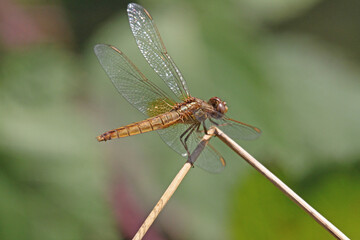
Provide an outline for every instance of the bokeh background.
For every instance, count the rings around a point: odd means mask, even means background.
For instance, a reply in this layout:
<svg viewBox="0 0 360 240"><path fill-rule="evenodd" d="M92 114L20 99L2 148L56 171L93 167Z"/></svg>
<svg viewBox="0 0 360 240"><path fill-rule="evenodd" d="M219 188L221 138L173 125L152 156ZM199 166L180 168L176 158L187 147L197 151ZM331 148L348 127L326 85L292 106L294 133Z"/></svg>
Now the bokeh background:
<svg viewBox="0 0 360 240"><path fill-rule="evenodd" d="M139 52L129 28L126 12L127 1L107 0L55 0L0 0L0 239L100 239L107 240L131 238L184 162L182 158L173 151L154 133L99 144L94 138L104 131L143 119L143 115L133 108L118 94L93 54L93 46L97 43L110 43L124 51L151 80L159 81ZM159 0L140 2L154 17L169 52L183 73L194 96L206 99L217 95L229 103L229 116L257 126L264 132L257 141L238 142L243 146L315 208L352 239L360 238L360 41L360 2L356 0L267 1L263 0L219 1L168 1ZM211 174L197 168L192 169L144 239L332 239L331 235L258 173L216 139L214 141L227 160L228 167L221 174Z"/></svg>

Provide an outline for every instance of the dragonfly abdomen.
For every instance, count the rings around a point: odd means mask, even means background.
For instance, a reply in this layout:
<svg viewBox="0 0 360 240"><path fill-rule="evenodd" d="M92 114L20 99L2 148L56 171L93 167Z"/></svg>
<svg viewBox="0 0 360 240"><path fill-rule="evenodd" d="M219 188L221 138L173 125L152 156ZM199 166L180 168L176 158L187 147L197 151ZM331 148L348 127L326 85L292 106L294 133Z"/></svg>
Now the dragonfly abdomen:
<svg viewBox="0 0 360 240"><path fill-rule="evenodd" d="M139 134L156 130L167 127L175 123L181 119L181 115L176 111L170 111L172 112L165 113L148 119L130 124L119 128L108 131L97 137L98 142L105 141L118 138L126 137Z"/></svg>

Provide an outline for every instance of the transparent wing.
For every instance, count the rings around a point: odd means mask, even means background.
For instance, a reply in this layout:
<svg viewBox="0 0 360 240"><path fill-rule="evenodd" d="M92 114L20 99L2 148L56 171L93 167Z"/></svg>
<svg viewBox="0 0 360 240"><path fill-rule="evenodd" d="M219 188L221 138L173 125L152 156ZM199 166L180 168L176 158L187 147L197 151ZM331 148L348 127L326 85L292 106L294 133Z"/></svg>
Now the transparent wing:
<svg viewBox="0 0 360 240"><path fill-rule="evenodd" d="M158 130L157 131L162 139L166 143L173 149L187 159L188 157L187 153L184 147L180 141L180 135L186 131L191 125L187 123L178 123L167 128ZM223 158L219 153L212 145L208 144L200 154L198 158L195 163L195 165L205 170L210 172L215 173L219 172L223 170L225 166L225 162ZM187 142L190 153L193 151L200 142L203 135L203 131L199 132L194 131L190 136Z"/></svg>
<svg viewBox="0 0 360 240"><path fill-rule="evenodd" d="M226 117L222 119L218 119L214 120L218 125L217 127L218 127L227 134L227 135L235 140L237 139L242 140L253 140L257 138L261 135L261 130L258 128L242 122L240 122Z"/></svg>
<svg viewBox="0 0 360 240"><path fill-rule="evenodd" d="M190 95L183 77L179 70L169 55L163 43L158 30L150 14L141 6L134 3L130 3L127 9L130 25L137 44L141 52L149 64L154 70L165 82L178 98L182 100L187 99Z"/></svg>
<svg viewBox="0 0 360 240"><path fill-rule="evenodd" d="M95 53L99 60L102 66L116 88L124 98L132 104L136 108L147 116L153 116L165 112L170 111L175 103L175 101L170 98L160 89L146 78L128 58L119 50L113 46L102 44L97 44L94 49Z"/></svg>

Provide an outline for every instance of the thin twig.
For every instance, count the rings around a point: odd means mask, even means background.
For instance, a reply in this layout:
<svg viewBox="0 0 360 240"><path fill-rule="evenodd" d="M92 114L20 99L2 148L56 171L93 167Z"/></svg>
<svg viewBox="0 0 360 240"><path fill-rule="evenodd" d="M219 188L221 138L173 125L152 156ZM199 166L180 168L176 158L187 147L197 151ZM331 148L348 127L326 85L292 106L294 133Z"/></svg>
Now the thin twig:
<svg viewBox="0 0 360 240"><path fill-rule="evenodd" d="M342 240L346 240L350 239L318 212L293 191L284 183L266 168L252 156L241 147L234 141L224 133L220 130L214 126L215 131L215 135L218 137L226 144L246 161L251 165L259 172L272 182L272 183L284 193L293 201L304 210L321 225L327 230L335 237Z"/></svg>
<svg viewBox="0 0 360 240"><path fill-rule="evenodd" d="M335 237L341 240L349 240L349 238L307 203L284 183L247 152L234 141L219 129L213 126L208 132L208 134L204 136L183 167L176 176L163 195L140 228L132 240L142 239L154 221L171 197L185 176L191 168L191 167L214 134L218 137L233 150L258 171L273 183L278 188L284 193L293 201L304 210Z"/></svg>
<svg viewBox="0 0 360 240"><path fill-rule="evenodd" d="M213 135L216 129L210 129L207 135L204 135L201 141L197 146L189 158L189 159L175 177L160 199L146 219L133 238L133 240L138 240L142 239L150 227L167 203L182 181L204 148Z"/></svg>

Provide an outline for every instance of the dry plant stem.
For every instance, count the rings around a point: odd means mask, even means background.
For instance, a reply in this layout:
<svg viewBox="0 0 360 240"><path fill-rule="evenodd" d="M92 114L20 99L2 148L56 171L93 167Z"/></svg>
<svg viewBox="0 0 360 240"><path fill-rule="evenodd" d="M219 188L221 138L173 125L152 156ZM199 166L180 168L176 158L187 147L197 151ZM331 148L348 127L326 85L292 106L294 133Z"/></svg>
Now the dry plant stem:
<svg viewBox="0 0 360 240"><path fill-rule="evenodd" d="M201 141L191 155L189 159L175 177L160 199L146 219L133 238L133 240L137 240L142 239L150 227L167 203L182 181L204 148L213 135L215 130L212 129L208 131L208 134L203 137Z"/></svg>
<svg viewBox="0 0 360 240"><path fill-rule="evenodd" d="M335 237L338 239L345 240L350 239L345 235L337 228L306 202L278 178L247 152L234 141L220 130L215 127L215 135L217 136L226 144L246 161L251 165L259 172L272 182L272 183L284 193L293 201L304 210L321 225L327 230Z"/></svg>
<svg viewBox="0 0 360 240"><path fill-rule="evenodd" d="M185 164L173 180L156 205L146 219L133 238L133 240L138 240L142 239L150 227L164 207L173 194L176 190L179 185L192 166L191 162L186 162Z"/></svg>

